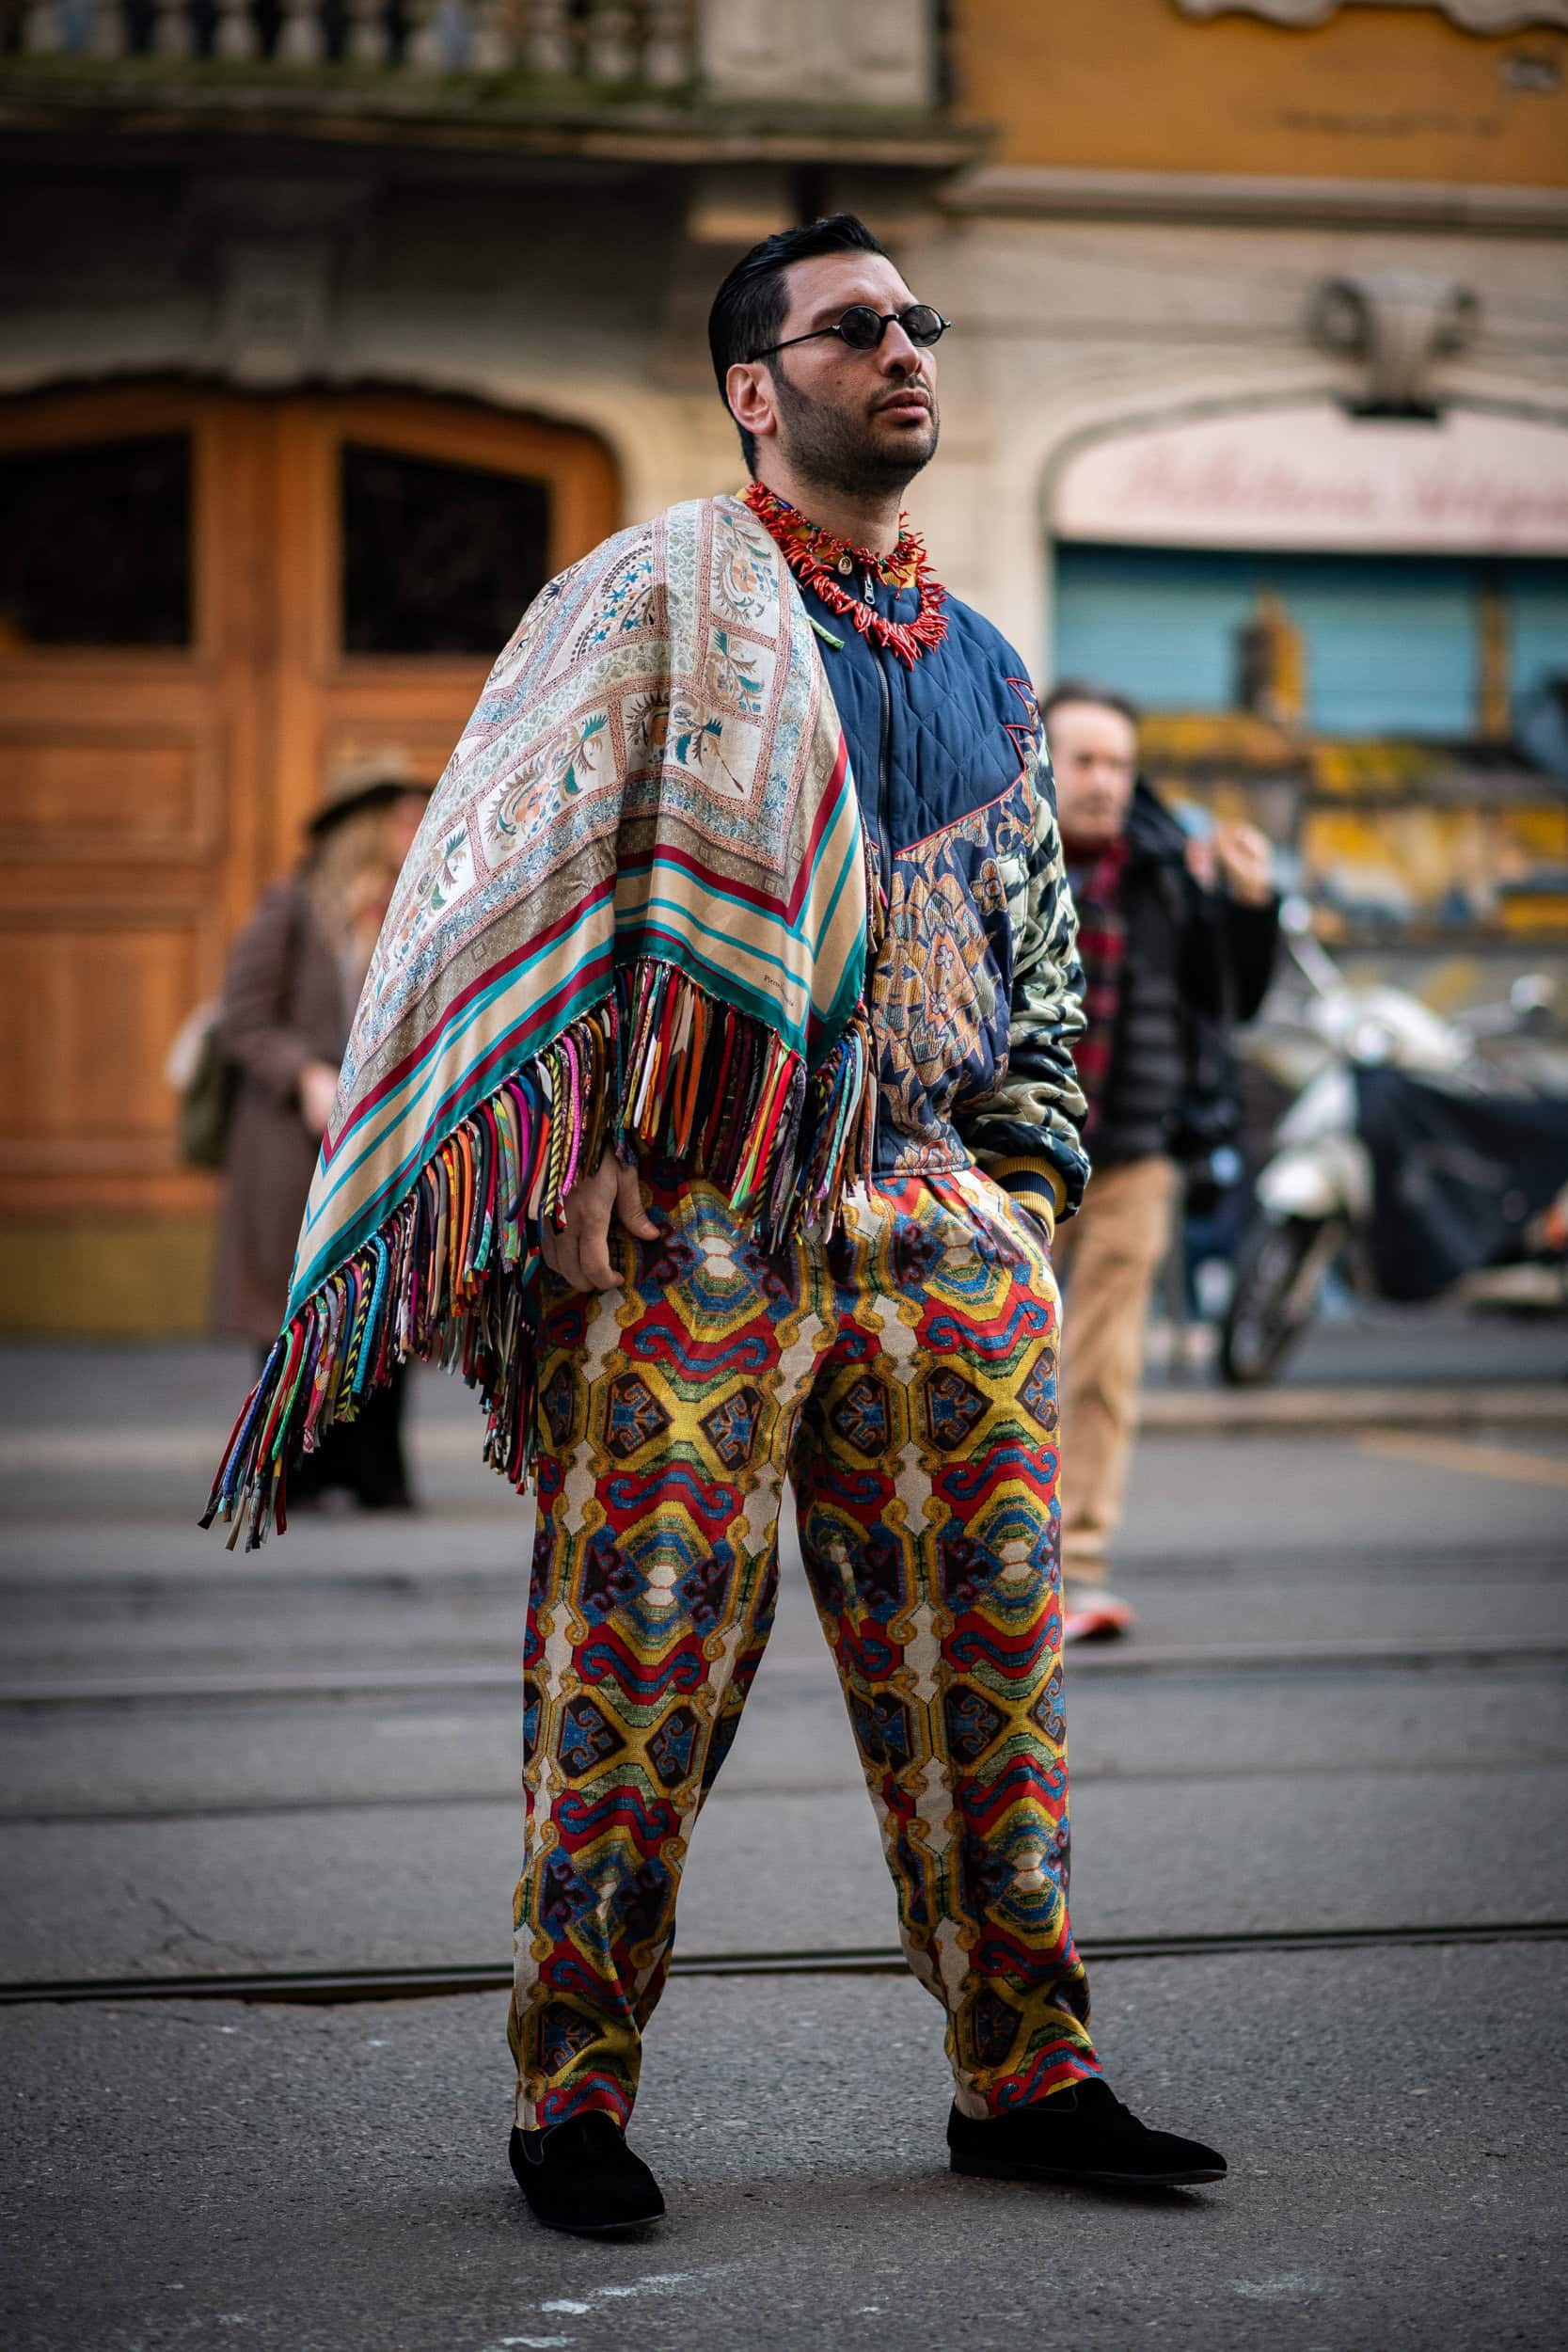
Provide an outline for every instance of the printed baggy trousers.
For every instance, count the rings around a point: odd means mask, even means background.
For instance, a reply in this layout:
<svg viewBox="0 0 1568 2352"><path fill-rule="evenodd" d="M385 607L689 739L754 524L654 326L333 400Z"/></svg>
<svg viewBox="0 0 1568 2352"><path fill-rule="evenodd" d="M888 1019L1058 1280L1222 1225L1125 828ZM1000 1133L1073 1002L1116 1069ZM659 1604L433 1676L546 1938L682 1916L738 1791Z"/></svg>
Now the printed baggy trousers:
<svg viewBox="0 0 1568 2352"><path fill-rule="evenodd" d="M1056 1456L1057 1299L1043 1233L987 1177L973 1169L856 1188L832 1242L802 1238L769 1257L710 1185L657 1177L645 1188L659 1240L613 1236L625 1289L582 1295L550 1281L541 1338L539 1510L525 1655L526 1859L516 1895L511 2041L518 2070L517 2123L534 2129L597 2106L626 2122L636 2095L642 2036L672 1957L679 1879L695 1822L736 1731L775 1611L782 1489L792 1482L805 1568L841 1681L896 1893L901 1944L912 1972L943 2005L958 2105L973 2117L1006 2110L1099 2070L1088 2030L1088 1985L1070 1931Z"/></svg>

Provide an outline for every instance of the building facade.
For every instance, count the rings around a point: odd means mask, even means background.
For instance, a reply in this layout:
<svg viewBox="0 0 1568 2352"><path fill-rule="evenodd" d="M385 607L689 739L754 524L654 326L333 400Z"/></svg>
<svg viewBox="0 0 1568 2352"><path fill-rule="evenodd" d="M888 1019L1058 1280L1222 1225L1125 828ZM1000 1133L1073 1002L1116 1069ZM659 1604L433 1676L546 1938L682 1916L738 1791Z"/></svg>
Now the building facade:
<svg viewBox="0 0 1568 2352"><path fill-rule="evenodd" d="M1359 0L1098 0L1092 8L1006 0L9 0L0 66L6 216L0 359L0 715L8 1010L0 1156L0 1271L12 1328L197 1328L202 1311L210 1185L177 1164L164 1054L256 894L295 856L302 823L335 762L393 747L435 775L518 608L546 575L617 523L738 479L736 444L710 387L703 326L711 288L738 249L783 221L848 205L878 224L912 283L958 322L943 348L943 455L912 501L942 576L1006 627L1043 682L1061 660L1112 671L1154 708L1151 743L1183 790L1267 801L1298 850L1318 819L1324 746L1340 745L1339 866L1378 863L1383 818L1465 802L1482 745L1529 824L1487 850L1500 882L1554 870L1568 540L1568 0L1364 7ZM1498 891L1461 921L1434 883L1421 901L1465 957L1507 948ZM1557 947L1550 888L1529 897L1540 954ZM1442 764L1387 749L1410 737L1449 745Z"/></svg>
<svg viewBox="0 0 1568 2352"><path fill-rule="evenodd" d="M1150 712L1145 745L1156 778L1187 800L1259 816L1296 857L1323 929L1365 966L1394 961L1442 1002L1496 993L1527 963L1560 965L1568 930L1568 9L1549 5L1357 6L1355 0L1113 0L1094 10L1031 11L1006 29L989 10L959 18L958 49L968 103L998 123L998 143L947 197L985 258L990 395L999 451L1028 486L1010 567L1019 638L1056 674L1088 674L1132 691ZM999 484L966 501L970 512L1006 512Z"/></svg>

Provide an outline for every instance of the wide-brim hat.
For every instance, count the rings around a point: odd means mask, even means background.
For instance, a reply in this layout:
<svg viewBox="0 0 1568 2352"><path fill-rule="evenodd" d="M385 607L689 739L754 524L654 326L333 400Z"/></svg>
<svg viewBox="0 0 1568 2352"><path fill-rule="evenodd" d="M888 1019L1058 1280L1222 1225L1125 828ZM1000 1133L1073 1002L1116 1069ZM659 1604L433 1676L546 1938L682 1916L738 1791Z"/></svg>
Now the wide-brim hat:
<svg viewBox="0 0 1568 2352"><path fill-rule="evenodd" d="M434 788L433 783L418 773L407 753L395 746L338 762L327 775L320 803L308 820L308 834L317 841L346 818L413 793L427 799Z"/></svg>

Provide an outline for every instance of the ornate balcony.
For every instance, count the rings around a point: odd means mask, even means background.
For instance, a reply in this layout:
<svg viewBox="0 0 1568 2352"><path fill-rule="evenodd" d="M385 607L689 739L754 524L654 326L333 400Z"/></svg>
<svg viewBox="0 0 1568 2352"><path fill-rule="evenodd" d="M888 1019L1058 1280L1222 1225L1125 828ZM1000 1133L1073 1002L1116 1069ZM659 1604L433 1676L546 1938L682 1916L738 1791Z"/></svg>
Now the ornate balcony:
<svg viewBox="0 0 1568 2352"><path fill-rule="evenodd" d="M673 88L690 83L695 70L693 31L686 0L646 0L646 6L574 7L566 0L28 0L20 10L20 50L26 56L111 62L133 58L226 69L376 69L408 77L449 74L519 75L615 87Z"/></svg>
<svg viewBox="0 0 1568 2352"><path fill-rule="evenodd" d="M0 0L0 84L6 110L84 99L166 102L182 112L252 108L268 94L293 110L335 101L361 112L386 106L404 118L427 108L552 116L641 105L659 113L758 108L773 119L871 112L929 121L942 103L935 8L926 0L861 0L849 10L834 0Z"/></svg>

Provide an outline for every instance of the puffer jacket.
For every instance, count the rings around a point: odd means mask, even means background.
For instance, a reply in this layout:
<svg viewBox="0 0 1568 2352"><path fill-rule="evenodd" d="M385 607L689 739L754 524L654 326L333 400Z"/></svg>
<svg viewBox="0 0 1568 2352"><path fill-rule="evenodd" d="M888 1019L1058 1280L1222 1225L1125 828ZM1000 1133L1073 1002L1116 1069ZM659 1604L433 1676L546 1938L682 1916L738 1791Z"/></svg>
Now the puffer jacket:
<svg viewBox="0 0 1568 2352"><path fill-rule="evenodd" d="M1022 660L990 622L954 597L946 602L947 636L908 666L800 584L847 742L865 830L885 899L886 932L870 979L870 1009L879 1061L874 1172L884 1178L949 1171L978 1163L1047 1224L1076 1208L1089 1171L1078 1133L1086 1111L1069 1050L1084 1027L1074 918L1056 825L1054 792L1032 686ZM890 619L914 620L920 594L867 577L851 583Z"/></svg>

